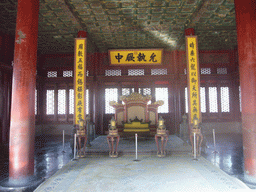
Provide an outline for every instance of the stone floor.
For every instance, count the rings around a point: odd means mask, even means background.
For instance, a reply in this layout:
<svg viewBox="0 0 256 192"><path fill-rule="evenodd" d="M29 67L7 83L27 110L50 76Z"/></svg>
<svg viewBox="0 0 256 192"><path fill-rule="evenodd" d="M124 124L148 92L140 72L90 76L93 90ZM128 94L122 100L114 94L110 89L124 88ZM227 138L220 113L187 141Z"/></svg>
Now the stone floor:
<svg viewBox="0 0 256 192"><path fill-rule="evenodd" d="M234 176L242 180L243 180L244 168L243 152L242 135L240 134L232 134L228 133L230 134L216 134L216 143L214 148L213 138L210 134L206 137L207 143L208 148L207 148L205 153L201 154L214 165L218 167L224 171L228 174L232 176ZM255 188L255 185L250 187Z"/></svg>
<svg viewBox="0 0 256 192"><path fill-rule="evenodd" d="M202 155L204 157L213 165L218 167L230 175L238 178L243 181L243 164L242 141L242 136L239 134L216 134L216 148L214 148L211 136L206 137L208 147ZM69 139L66 139L64 150L66 152L63 152L62 137L41 136L36 138L35 153L35 174L46 179L46 180L71 161L73 157L72 151L70 147ZM2 156L0 162L0 172L1 170L0 180L1 180L8 176L8 158ZM154 154L154 150L146 152L150 155ZM255 186L248 184L251 189L255 189ZM171 151L178 147L170 146ZM133 152L130 152L130 157L133 156ZM101 144L106 145L106 142ZM217 154L212 152L217 151ZM100 151L97 152L100 153Z"/></svg>
<svg viewBox="0 0 256 192"><path fill-rule="evenodd" d="M226 174L215 166L200 156L197 161L193 160L187 153L180 153L174 152L163 158L159 158L155 155L149 155L143 154L139 155L139 161L134 161L134 155L123 155L117 158L111 158L103 155L96 157L91 156L70 162L50 178L40 185L34 192L65 192L77 191L96 192L108 192L112 191L125 192L136 192L145 191L150 192L185 191L189 192L200 191L204 192L215 191L234 191L238 190L243 191L251 191L248 187L237 179Z"/></svg>

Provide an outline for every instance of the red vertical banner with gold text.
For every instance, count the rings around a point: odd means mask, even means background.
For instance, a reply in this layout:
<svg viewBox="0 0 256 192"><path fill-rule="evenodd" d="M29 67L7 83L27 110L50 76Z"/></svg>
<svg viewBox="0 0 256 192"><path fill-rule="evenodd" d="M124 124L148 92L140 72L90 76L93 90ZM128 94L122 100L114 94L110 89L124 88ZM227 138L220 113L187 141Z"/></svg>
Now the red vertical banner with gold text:
<svg viewBox="0 0 256 192"><path fill-rule="evenodd" d="M81 119L85 120L86 108L86 93L85 95L86 89L86 55L87 51L86 49L87 43L87 39L85 38L76 38L75 41L75 45L74 72L74 96L75 100L74 107L75 108L74 113L74 124L78 124L79 120L80 119Z"/></svg>
<svg viewBox="0 0 256 192"><path fill-rule="evenodd" d="M188 107L189 111L189 124L193 124L193 119L196 118L201 122L201 118L200 97L200 82L199 63L198 44L197 40L197 36L186 36L186 46L187 66L187 72L188 92L188 99L189 103Z"/></svg>

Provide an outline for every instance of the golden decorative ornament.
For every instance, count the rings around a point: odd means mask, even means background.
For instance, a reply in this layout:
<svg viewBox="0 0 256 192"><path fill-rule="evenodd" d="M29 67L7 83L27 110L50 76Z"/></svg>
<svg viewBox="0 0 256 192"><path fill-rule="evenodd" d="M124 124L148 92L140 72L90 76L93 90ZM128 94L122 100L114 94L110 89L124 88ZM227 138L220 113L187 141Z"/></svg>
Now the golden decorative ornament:
<svg viewBox="0 0 256 192"><path fill-rule="evenodd" d="M139 93L135 92L132 93L128 96L121 96L120 99L122 101L131 101L135 100L138 101L136 100L146 101L151 100L151 95L148 95L144 96Z"/></svg>

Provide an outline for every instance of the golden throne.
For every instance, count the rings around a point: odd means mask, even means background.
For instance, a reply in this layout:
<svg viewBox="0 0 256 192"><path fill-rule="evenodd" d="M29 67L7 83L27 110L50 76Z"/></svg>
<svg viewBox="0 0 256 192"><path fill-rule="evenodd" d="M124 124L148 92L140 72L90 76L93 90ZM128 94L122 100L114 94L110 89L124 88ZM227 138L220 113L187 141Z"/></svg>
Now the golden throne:
<svg viewBox="0 0 256 192"><path fill-rule="evenodd" d="M158 101L152 104L147 104L151 99L151 95L144 96L135 92L128 96L121 96L120 99L123 103L123 104L118 103L114 101L110 101L110 106L115 107L115 118L117 123L117 127L121 136L134 135L136 132L140 137L140 135L147 136L155 136L158 120L158 107L163 105L164 101Z"/></svg>

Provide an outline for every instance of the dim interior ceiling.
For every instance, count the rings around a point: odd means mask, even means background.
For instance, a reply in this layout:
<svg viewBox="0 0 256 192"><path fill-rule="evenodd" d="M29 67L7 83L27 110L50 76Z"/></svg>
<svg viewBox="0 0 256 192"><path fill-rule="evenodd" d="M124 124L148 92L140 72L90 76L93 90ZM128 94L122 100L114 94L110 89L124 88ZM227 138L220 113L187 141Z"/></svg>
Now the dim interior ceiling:
<svg viewBox="0 0 256 192"><path fill-rule="evenodd" d="M38 49L40 53L71 53L74 49L74 40L77 36L77 32L81 30L87 31L89 40L88 49L89 52L105 52L109 49L162 48L166 50L180 50L185 49L184 29L189 28L194 28L197 36L200 50L211 50L232 49L237 45L234 0L106 0L102 1L90 0L40 0L39 21ZM1 0L0 5L0 21L1 19L0 31L11 35L15 35L15 31L17 8L17 0Z"/></svg>

